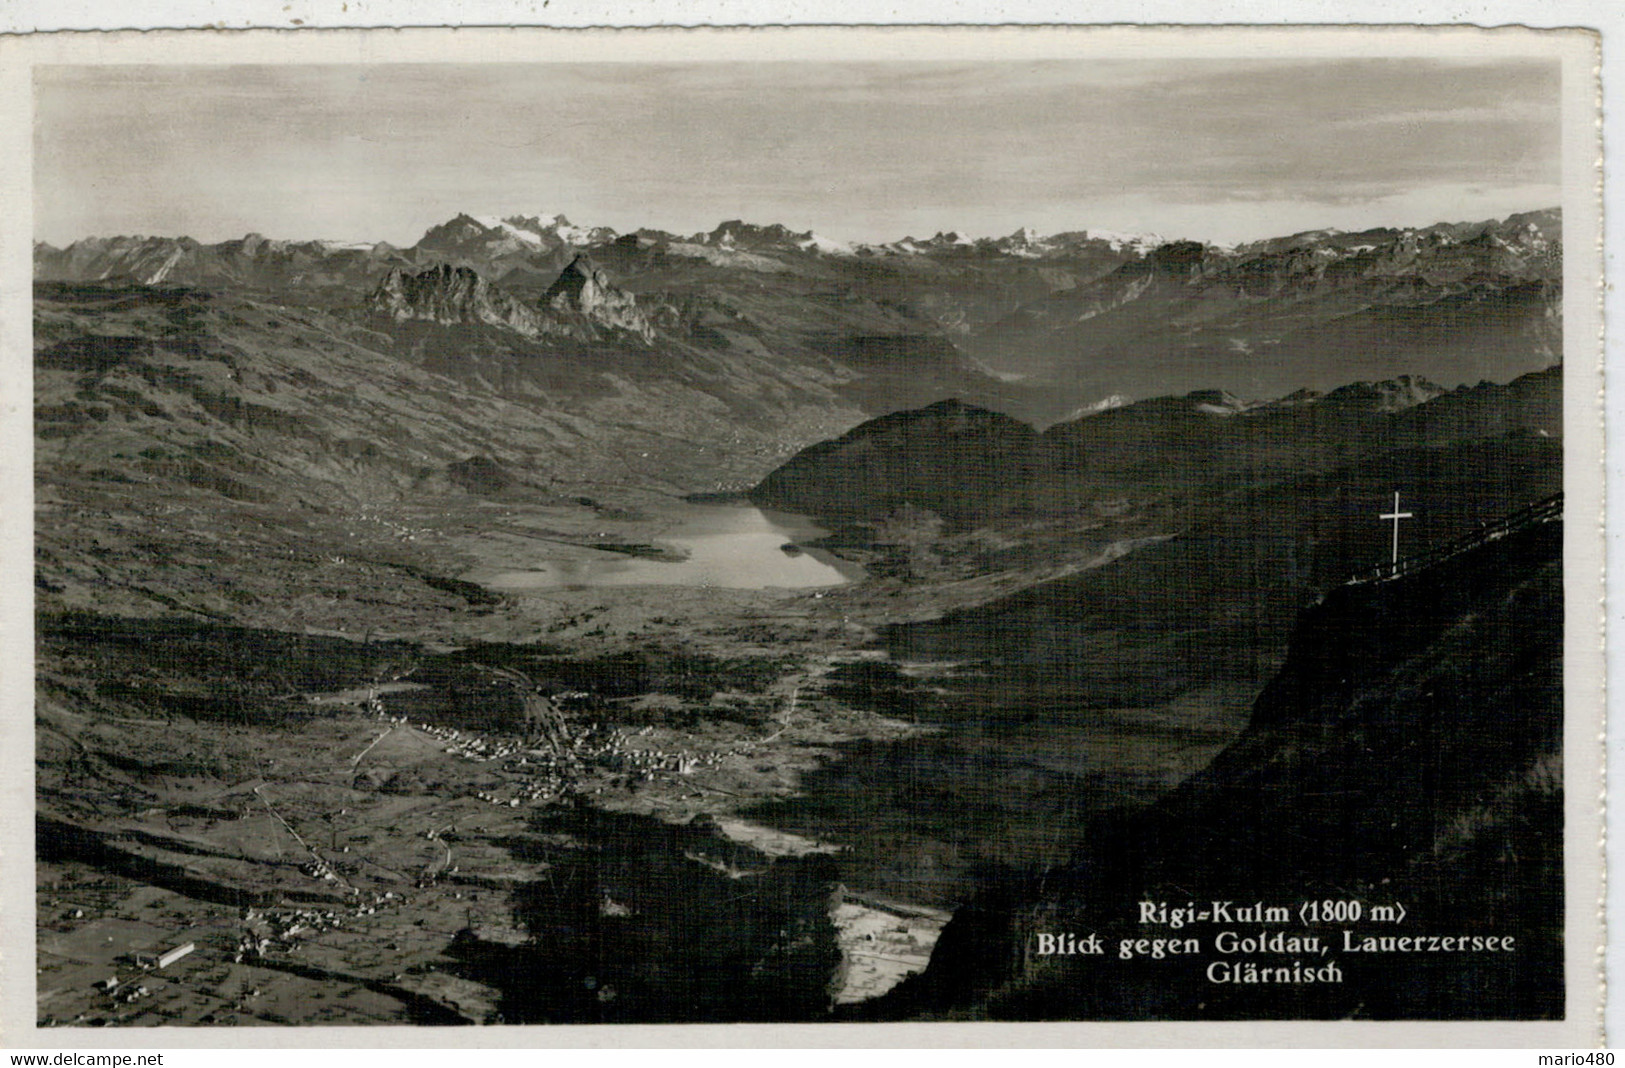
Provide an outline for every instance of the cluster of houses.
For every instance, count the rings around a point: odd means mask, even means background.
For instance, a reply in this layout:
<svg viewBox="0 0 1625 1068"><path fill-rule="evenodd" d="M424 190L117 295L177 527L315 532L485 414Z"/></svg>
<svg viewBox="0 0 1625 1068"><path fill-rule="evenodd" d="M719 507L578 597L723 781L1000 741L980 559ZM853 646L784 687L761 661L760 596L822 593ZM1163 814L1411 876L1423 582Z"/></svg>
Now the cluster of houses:
<svg viewBox="0 0 1625 1068"><path fill-rule="evenodd" d="M401 899L393 891L372 895L372 904L363 903L346 910L303 908L268 910L249 908L242 915L244 930L233 951L233 962L238 963L275 952L298 952L301 939L328 930L342 927L347 913L350 918L358 919L373 915L381 908L400 903Z"/></svg>
<svg viewBox="0 0 1625 1068"><path fill-rule="evenodd" d="M550 700L548 729L538 737L487 736L472 730L439 726L389 714L379 696L370 697L367 708L373 715L392 724L409 726L443 743L443 753L482 763L506 761L505 771L522 776L512 793L476 789L474 798L492 805L516 808L526 804L546 804L572 793L581 771L595 767L625 775L639 783L651 782L660 772L687 776L699 768L715 766L741 748L697 754L686 749L669 752L650 745L635 747L631 739L652 734L650 726L631 732L598 724L570 727L559 713L560 706L573 698L589 698L589 693L569 693Z"/></svg>

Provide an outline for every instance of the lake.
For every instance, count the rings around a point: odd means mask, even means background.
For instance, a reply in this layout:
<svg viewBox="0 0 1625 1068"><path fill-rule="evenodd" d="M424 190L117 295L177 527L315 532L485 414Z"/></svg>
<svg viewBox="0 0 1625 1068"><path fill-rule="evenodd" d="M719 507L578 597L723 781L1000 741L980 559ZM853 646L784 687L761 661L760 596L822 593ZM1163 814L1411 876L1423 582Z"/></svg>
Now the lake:
<svg viewBox="0 0 1625 1068"><path fill-rule="evenodd" d="M649 586L674 585L739 589L823 587L841 585L862 576L861 568L819 550L805 547L805 542L828 533L800 515L764 510L745 503L682 503L662 511L670 524L653 536L654 542L685 557L679 561L640 557L614 552L589 550L570 559L548 561L531 569L503 572L485 580L484 586L507 591L575 586ZM800 547L798 552L783 551L788 543Z"/></svg>

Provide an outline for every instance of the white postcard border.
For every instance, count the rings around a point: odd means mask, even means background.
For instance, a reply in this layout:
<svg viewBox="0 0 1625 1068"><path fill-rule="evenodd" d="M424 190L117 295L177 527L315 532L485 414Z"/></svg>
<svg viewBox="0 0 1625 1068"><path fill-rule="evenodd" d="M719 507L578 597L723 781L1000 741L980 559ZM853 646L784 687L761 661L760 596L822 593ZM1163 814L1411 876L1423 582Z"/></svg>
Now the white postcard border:
<svg viewBox="0 0 1625 1068"><path fill-rule="evenodd" d="M1583 1046L1597 1041L1601 1015L1603 680L1602 274L1596 37L1582 33L1391 26L1307 28L1210 27L597 30L402 30L75 34L0 39L0 96L8 105L0 124L0 546L6 610L0 640L0 834L0 1035L7 1047L215 1048L223 1045L391 1048L593 1046L1279 1046ZM32 624L31 239L30 110L32 66L47 63L582 62L934 58L973 60L1054 58L1110 51L1113 56L1260 55L1272 48L1300 57L1374 51L1387 55L1524 55L1533 49L1562 58L1564 74L1565 385L1566 597L1567 607L1565 709L1568 1020L1548 1022L1405 1022L857 1024L444 1028L298 1028L270 1034L219 1029L91 1030L34 1028Z"/></svg>

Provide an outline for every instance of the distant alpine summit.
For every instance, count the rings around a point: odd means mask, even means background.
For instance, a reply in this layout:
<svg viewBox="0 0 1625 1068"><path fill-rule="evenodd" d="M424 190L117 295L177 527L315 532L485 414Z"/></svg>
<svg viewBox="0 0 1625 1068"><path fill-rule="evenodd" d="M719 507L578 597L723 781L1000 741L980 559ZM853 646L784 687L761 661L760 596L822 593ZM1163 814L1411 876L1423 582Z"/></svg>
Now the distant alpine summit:
<svg viewBox="0 0 1625 1068"><path fill-rule="evenodd" d="M526 255L582 248L615 240L616 232L606 227L577 227L562 214L540 213L532 216L516 215L502 217L461 214L426 231L415 247L449 256L463 256L475 259L493 259L508 255Z"/></svg>

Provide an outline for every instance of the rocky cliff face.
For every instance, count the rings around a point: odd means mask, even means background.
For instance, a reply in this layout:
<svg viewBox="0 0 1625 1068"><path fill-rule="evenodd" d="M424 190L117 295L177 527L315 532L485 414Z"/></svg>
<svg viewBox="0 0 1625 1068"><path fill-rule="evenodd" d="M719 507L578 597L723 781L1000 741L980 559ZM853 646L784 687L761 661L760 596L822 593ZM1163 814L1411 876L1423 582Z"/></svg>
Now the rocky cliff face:
<svg viewBox="0 0 1625 1068"><path fill-rule="evenodd" d="M505 328L531 338L554 332L538 315L470 268L442 264L414 274L397 268L388 273L370 298L370 306L398 321L421 320L447 325L480 323Z"/></svg>
<svg viewBox="0 0 1625 1068"><path fill-rule="evenodd" d="M542 306L559 315L579 316L596 325L633 334L651 343L655 335L654 328L638 308L634 297L616 286L605 272L583 256L576 256L542 297Z"/></svg>
<svg viewBox="0 0 1625 1068"><path fill-rule="evenodd" d="M440 264L418 273L393 268L369 298L370 307L398 321L418 320L450 325L477 323L507 329L531 339L550 337L592 341L606 332L625 332L647 344L654 340L655 330L637 307L634 297L615 286L604 272L579 256L564 269L536 307L529 307L470 267Z"/></svg>

